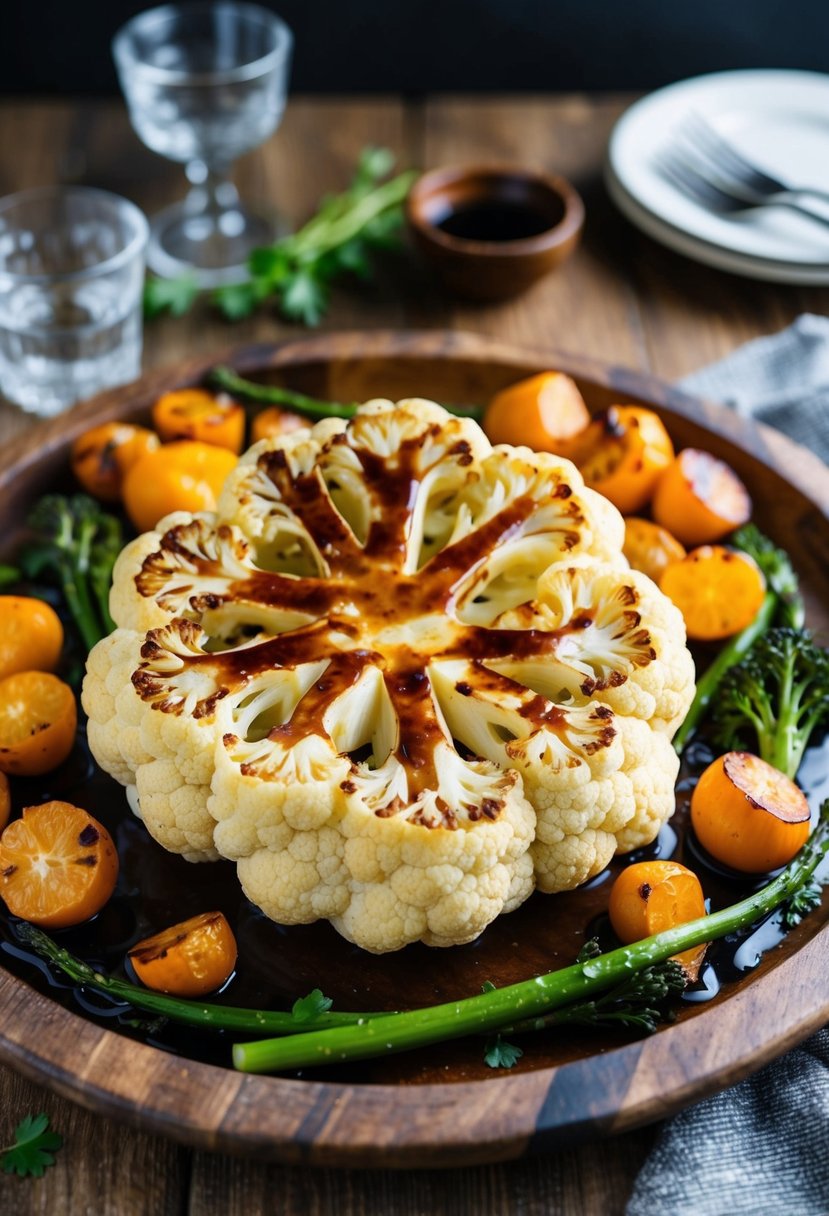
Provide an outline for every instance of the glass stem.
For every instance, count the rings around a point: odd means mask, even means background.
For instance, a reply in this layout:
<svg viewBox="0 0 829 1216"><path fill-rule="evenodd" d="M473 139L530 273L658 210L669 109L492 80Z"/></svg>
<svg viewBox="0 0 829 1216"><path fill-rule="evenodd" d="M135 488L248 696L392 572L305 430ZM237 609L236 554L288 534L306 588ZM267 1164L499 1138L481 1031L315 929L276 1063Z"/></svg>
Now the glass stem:
<svg viewBox="0 0 829 1216"><path fill-rule="evenodd" d="M188 212L192 215L203 215L217 221L219 217L236 206L239 201L238 192L229 175L230 165L208 165L199 159L187 163L186 174L191 186L186 202Z"/></svg>

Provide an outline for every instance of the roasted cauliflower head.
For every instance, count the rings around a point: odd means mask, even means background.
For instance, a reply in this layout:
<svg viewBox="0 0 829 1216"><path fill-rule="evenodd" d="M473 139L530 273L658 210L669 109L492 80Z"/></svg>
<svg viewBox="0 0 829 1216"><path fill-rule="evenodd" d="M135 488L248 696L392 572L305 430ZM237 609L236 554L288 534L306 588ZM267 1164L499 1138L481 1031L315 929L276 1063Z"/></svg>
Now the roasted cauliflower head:
<svg viewBox="0 0 829 1216"><path fill-rule="evenodd" d="M612 504L585 487L575 466L557 456L490 444L477 424L417 400L368 402L350 421L334 420L253 446L230 475L215 515L171 516L123 550L116 567L110 607L119 628L91 652L83 694L93 754L104 769L129 786L148 830L163 846L192 860L233 859L245 892L269 917L286 924L327 918L343 935L371 952L391 951L417 940L447 946L473 940L498 914L518 907L536 886L549 893L573 888L599 872L614 854L650 842L673 809L677 760L669 739L692 699L694 675L680 614L648 578L629 569L622 554L623 520Z"/></svg>

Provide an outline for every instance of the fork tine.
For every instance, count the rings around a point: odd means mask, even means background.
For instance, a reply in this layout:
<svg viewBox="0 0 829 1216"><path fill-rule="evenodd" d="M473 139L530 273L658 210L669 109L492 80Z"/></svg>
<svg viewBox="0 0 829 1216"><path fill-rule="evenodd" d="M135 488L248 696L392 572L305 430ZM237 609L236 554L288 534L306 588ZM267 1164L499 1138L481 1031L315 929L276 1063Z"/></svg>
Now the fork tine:
<svg viewBox="0 0 829 1216"><path fill-rule="evenodd" d="M725 213L737 212L747 209L747 205L742 201L727 193L699 174L669 150L664 150L654 160L659 171L682 193L709 209Z"/></svg>
<svg viewBox="0 0 829 1216"><path fill-rule="evenodd" d="M784 184L773 178L749 161L715 130L711 124L698 112L692 111L684 121L683 125L685 137L704 155L708 157L721 172L729 172L747 184L752 184L761 191L780 191L785 189Z"/></svg>

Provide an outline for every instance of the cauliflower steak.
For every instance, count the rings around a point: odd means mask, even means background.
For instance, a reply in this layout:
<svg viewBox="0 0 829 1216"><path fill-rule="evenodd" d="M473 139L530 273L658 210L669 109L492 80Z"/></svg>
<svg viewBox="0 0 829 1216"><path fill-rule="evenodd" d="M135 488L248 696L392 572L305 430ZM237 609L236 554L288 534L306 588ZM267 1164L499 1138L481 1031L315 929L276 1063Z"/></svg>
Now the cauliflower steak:
<svg viewBox="0 0 829 1216"><path fill-rule="evenodd" d="M101 767L134 790L142 819L160 844L192 861L232 858L247 896L278 923L304 923L327 917L345 937L376 953L415 941L445 946L473 940L498 914L518 907L536 886L548 893L572 888L599 872L614 854L650 842L673 810L677 761L670 740L693 695L693 670L680 614L647 578L629 569L622 554L623 520L611 503L585 487L575 466L553 455L490 445L479 426L422 400L368 402L350 421L335 419L252 447L229 477L215 515L171 516L123 550L116 567L110 607L119 628L90 653L83 697L93 752Z"/></svg>

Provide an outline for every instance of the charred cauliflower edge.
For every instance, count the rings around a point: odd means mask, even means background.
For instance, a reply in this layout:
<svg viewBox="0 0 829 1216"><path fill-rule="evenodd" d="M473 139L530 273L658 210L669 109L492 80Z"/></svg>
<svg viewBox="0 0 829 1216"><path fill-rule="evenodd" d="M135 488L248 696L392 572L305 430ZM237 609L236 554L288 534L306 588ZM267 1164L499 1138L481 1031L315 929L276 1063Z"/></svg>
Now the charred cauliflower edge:
<svg viewBox="0 0 829 1216"><path fill-rule="evenodd" d="M600 871L616 853L649 843L673 810L677 760L670 741L694 694L694 673L680 613L646 576L630 570L622 554L624 522L612 504L585 487L575 466L555 456L489 443L479 426L425 400L370 401L349 421L335 419L249 449L227 481L216 514L170 516L126 547L116 565L110 608L119 628L90 653L83 694L92 751L101 767L128 787L147 829L165 848L193 861L232 858L247 896L278 923L306 923L325 917L346 937L369 951L386 952L418 940L443 947L473 940L495 917L520 905L536 886L547 893L572 889Z"/></svg>

